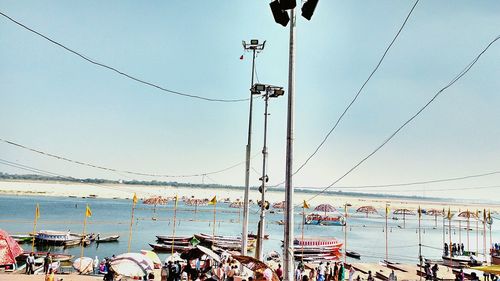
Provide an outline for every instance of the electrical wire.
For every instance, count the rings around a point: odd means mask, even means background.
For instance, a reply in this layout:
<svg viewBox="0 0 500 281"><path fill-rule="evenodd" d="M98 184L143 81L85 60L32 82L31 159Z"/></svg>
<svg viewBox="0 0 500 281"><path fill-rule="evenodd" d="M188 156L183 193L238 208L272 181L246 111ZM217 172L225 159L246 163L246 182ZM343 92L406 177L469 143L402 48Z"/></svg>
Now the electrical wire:
<svg viewBox="0 0 500 281"><path fill-rule="evenodd" d="M496 42L500 39L500 36L497 36L458 74L445 86L441 89L422 107L399 127L385 140L370 153L362 159L345 173L334 181L331 184L324 188L318 193L311 197L308 201L312 200L329 189L348 175L356 169L367 160L376 153L383 147L395 136L419 115L432 103L446 90L462 78L477 62L482 55Z"/></svg>
<svg viewBox="0 0 500 281"><path fill-rule="evenodd" d="M370 185L352 186L340 187L343 189L351 189L374 188L378 188L391 187L404 186L417 185L446 182L462 180L466 179L475 178L500 174L500 171L492 171L494 172L489 172L478 174L469 175L457 177L448 178L431 180L422 181L418 181L403 183L384 184L378 185Z"/></svg>
<svg viewBox="0 0 500 281"><path fill-rule="evenodd" d="M76 178L63 175L44 170L39 169L25 165L9 161L4 159L0 159L0 164L23 170L32 172L39 175L52 176L57 177L61 179L72 180L76 180ZM79 184L82 184L96 186L112 190L129 193L135 190L125 190L115 187L113 187L101 184L86 182L84 181L80 181ZM157 195L156 193L148 192L141 189L140 192L145 194L152 195Z"/></svg>
<svg viewBox="0 0 500 281"><path fill-rule="evenodd" d="M386 56L389 51L402 31L413 12L419 1L420 0L416 0L409 12L405 18L402 24L390 43L385 50L382 56L368 77L359 89L351 101L341 114L336 121L334 125L320 143L309 157L293 172L292 176L296 175L300 171L304 168L313 157L318 153L320 149L326 142L330 136L338 126L340 122L351 107L354 104L365 87L379 68ZM273 186L274 187L282 185L285 181L280 183Z"/></svg>
<svg viewBox="0 0 500 281"><path fill-rule="evenodd" d="M80 161L71 159L61 156L46 152L36 149L17 143L0 138L0 142L1 141L7 144L46 156L72 163L102 170L119 173L124 173L134 175L154 177L177 178L197 177L204 176L221 173L229 170L246 163L243 161L222 169L208 172L190 174L178 175L159 174L149 173L144 173L117 169ZM256 153L251 159L257 156L260 153Z"/></svg>
<svg viewBox="0 0 500 281"><path fill-rule="evenodd" d="M149 82L126 73L116 68L96 61L79 52L78 52L47 36L25 25L0 11L0 15L21 27L35 34L60 47L73 54L90 63L103 68L114 72L122 76L130 79L137 82L157 89L170 94L201 100L212 102L222 102L226 103L247 101L249 98L239 99L223 99L209 98L197 95L185 93L168 89L153 83Z"/></svg>

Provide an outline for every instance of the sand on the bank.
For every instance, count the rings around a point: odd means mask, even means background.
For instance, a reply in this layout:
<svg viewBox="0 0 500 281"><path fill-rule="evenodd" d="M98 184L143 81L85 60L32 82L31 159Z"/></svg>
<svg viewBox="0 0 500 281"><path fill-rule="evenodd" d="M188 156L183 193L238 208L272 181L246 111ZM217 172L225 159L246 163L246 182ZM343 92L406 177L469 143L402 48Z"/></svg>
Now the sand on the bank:
<svg viewBox="0 0 500 281"><path fill-rule="evenodd" d="M94 195L98 198L121 198L119 199L132 198L135 192L139 198L146 198L154 196L172 197L176 195L180 197L211 198L216 195L218 199L228 198L233 201L236 200L243 200L243 189L230 189L222 188L216 189L189 187L157 186L148 186L117 184L104 184L100 185L92 184L57 182L23 181L0 181L0 194L6 194L24 196L28 195L33 196L59 196L66 197L70 196L83 197ZM481 209L491 209L491 211L500 211L500 205L487 204L481 203L465 203L449 201L439 201L402 199L392 198L343 196L336 195L322 194L307 202L313 207L323 203L328 203L338 208L348 203L354 208L366 205L371 205L378 209L384 209L387 203L391 205L391 210L398 208L406 208L415 210L420 206L423 208L435 208L440 209L450 207L452 211L470 209L470 210ZM285 196L284 191L277 191L271 190L266 193L268 199L271 203L276 202L283 201ZM295 204L301 204L304 200L308 200L315 194L300 192L295 192L294 197ZM260 192L252 190L249 197L255 202L260 199Z"/></svg>

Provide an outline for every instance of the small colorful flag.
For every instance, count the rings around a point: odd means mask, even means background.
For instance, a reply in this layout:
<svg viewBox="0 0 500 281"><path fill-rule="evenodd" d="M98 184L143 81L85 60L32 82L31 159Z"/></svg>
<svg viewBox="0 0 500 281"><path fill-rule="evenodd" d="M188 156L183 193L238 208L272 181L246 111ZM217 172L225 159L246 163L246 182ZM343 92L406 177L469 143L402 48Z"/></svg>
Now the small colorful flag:
<svg viewBox="0 0 500 281"><path fill-rule="evenodd" d="M422 215L422 210L420 206L418 208L418 213L420 219Z"/></svg>
<svg viewBox="0 0 500 281"><path fill-rule="evenodd" d="M214 196L208 203L208 205L216 205L217 201L216 196Z"/></svg>
<svg viewBox="0 0 500 281"><path fill-rule="evenodd" d="M386 209L385 207L386 215L386 216L389 215L390 209L389 210L389 206L390 205L386 204Z"/></svg>
<svg viewBox="0 0 500 281"><path fill-rule="evenodd" d="M135 192L133 198L133 202L134 206L138 201L138 199Z"/></svg>
<svg viewBox="0 0 500 281"><path fill-rule="evenodd" d="M449 206L447 217L448 220L451 220L452 216L450 207Z"/></svg>
<svg viewBox="0 0 500 281"><path fill-rule="evenodd" d="M92 215L92 213L90 208L87 204L86 209L86 217L91 217Z"/></svg>
<svg viewBox="0 0 500 281"><path fill-rule="evenodd" d="M36 207L35 213L35 217L37 220L40 216L39 204L37 204Z"/></svg>
<svg viewBox="0 0 500 281"><path fill-rule="evenodd" d="M309 209L310 207L305 199L304 201L303 199L303 208Z"/></svg>

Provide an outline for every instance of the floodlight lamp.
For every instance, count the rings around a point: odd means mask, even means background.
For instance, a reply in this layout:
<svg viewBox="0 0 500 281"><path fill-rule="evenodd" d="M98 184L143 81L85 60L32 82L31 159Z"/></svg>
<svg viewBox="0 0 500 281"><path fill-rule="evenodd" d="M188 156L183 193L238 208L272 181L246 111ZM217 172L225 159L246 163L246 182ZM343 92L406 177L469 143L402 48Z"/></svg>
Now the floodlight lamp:
<svg viewBox="0 0 500 281"><path fill-rule="evenodd" d="M256 39L252 39L250 42L251 45L258 45L259 43L260 42Z"/></svg>
<svg viewBox="0 0 500 281"><path fill-rule="evenodd" d="M308 1L304 3L301 10L302 10L302 16L308 20L311 20L313 14L318 2L318 0L308 0Z"/></svg>
<svg viewBox="0 0 500 281"><path fill-rule="evenodd" d="M254 90L257 92L261 92L266 90L266 85L262 84L255 84L254 86Z"/></svg>
<svg viewBox="0 0 500 281"><path fill-rule="evenodd" d="M296 0L280 0L280 5L282 10L287 10L292 9L296 7Z"/></svg>
<svg viewBox="0 0 500 281"><path fill-rule="evenodd" d="M276 0L272 2L271 1L270 6L271 10L276 23L278 23L285 27L286 27L290 19L288 13L282 9L279 1L277 0Z"/></svg>
<svg viewBox="0 0 500 281"><path fill-rule="evenodd" d="M283 96L284 94L284 90L280 88L281 89L274 89L273 93L269 96L272 97L274 98L275 97Z"/></svg>

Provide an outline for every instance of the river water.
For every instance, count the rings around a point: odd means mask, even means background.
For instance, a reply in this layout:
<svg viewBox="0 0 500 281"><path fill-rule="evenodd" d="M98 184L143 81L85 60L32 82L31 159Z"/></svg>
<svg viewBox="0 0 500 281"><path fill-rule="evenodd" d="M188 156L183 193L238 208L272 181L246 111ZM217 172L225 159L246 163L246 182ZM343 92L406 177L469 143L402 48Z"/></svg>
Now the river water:
<svg viewBox="0 0 500 281"><path fill-rule="evenodd" d="M127 252L131 217L131 200L90 198L10 196L2 195L0 199L0 228L12 234L25 234L32 231L36 203L40 203L40 216L36 230L56 230L82 233L85 213L85 207L88 203L93 214L88 220L86 233L100 233L101 237L114 234L121 235L119 242L113 243L92 244L84 249L85 256L102 258ZM378 210L378 214L357 214L353 206L347 221L347 249L361 253L361 262L376 262L386 258L385 210ZM143 249L151 249L148 243L155 243L155 235L172 235L174 210L173 203L156 207L140 203L136 206L132 228L131 252L137 252ZM387 243L389 260L406 263L418 263L418 216L397 217L391 214L388 223ZM175 231L176 235L190 235L201 232L211 234L213 230L214 206L186 206L183 202L179 202L177 210ZM443 239L443 218L423 215L421 222L422 252L425 258L440 258ZM230 208L228 203L218 203L216 207L216 216L215 231L217 235L241 235L242 213L240 209ZM301 237L303 226L305 237L335 237L344 241L344 228L339 226L322 226L302 225L301 209L296 209L294 235ZM267 213L266 232L271 238L265 241L264 253L275 250L281 253L281 241L283 237L283 226L276 223L284 218L282 212L275 209L275 213ZM470 223L469 240L470 251L476 251L476 243L481 254L483 251L483 225L479 222L479 236L476 235L476 224L474 220ZM462 220L460 229L458 221L453 221L451 234L453 242L462 242L467 249L467 239L466 222ZM252 205L250 212L249 232L257 233L258 206ZM81 255L79 246L70 248L57 247L38 249L71 254L77 256ZM497 223L492 225L492 241L498 242L500 232ZM445 220L444 241L449 242L448 221ZM487 224L486 244L489 248L490 232ZM31 244L22 244L24 250L31 251ZM163 259L166 254L159 254Z"/></svg>

